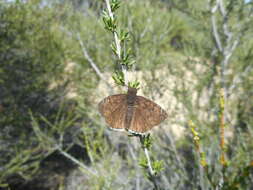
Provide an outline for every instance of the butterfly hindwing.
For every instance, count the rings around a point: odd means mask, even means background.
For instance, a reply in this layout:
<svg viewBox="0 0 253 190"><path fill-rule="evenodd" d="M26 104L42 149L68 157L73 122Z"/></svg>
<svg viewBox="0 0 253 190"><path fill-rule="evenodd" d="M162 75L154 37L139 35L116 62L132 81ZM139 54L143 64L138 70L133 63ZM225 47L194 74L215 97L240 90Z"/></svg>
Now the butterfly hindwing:
<svg viewBox="0 0 253 190"><path fill-rule="evenodd" d="M145 117L141 114L143 114L141 109L142 108L138 106L134 106L133 116L132 119L131 124L128 130L129 132L137 134L142 134L146 132L147 131L152 128L152 125L151 125L147 122Z"/></svg>

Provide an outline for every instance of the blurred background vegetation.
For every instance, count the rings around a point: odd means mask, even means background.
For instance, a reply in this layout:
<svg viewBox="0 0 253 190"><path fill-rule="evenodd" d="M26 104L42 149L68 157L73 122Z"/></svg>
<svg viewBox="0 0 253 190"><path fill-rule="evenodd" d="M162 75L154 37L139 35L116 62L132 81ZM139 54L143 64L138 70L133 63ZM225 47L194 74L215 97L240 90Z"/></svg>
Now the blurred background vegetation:
<svg viewBox="0 0 253 190"><path fill-rule="evenodd" d="M115 66L110 46L113 37L104 28L102 18L105 2L101 0L18 0L14 1L0 0L0 189L23 190L41 190L130 189L134 190L153 189L152 185L139 165L139 161L143 156L140 144L135 138L130 138L126 134L116 133L109 130L97 110L97 104L103 98L114 93L124 92L124 89L116 86L111 78ZM239 0L210 1L194 0L185 1L175 0L126 0L121 2L120 7L117 11L117 20L120 26L129 31L130 39L129 46L136 61L132 75L141 82L141 94L159 103L168 112L169 117L163 124L152 131L153 145L151 149L151 158L162 160L164 169L157 178L161 189L233 189L248 190L253 189L253 66L253 6L251 1L246 2ZM225 93L225 107L224 114L225 122L224 133L225 147L220 146L221 117L220 94L222 88ZM226 163L219 161L224 151ZM223 2L224 13L221 5L216 2ZM198 133L191 133L192 128ZM190 119L194 124L189 126ZM196 150L196 144L201 148Z"/></svg>

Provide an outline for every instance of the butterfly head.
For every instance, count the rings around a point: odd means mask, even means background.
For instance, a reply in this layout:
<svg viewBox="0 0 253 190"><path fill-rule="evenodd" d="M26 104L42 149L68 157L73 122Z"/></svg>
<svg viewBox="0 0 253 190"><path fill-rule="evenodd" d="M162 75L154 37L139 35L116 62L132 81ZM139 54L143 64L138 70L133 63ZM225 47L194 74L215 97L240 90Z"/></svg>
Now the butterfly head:
<svg viewBox="0 0 253 190"><path fill-rule="evenodd" d="M136 88L128 87L128 91L127 94L131 96L136 96L137 92L137 89Z"/></svg>

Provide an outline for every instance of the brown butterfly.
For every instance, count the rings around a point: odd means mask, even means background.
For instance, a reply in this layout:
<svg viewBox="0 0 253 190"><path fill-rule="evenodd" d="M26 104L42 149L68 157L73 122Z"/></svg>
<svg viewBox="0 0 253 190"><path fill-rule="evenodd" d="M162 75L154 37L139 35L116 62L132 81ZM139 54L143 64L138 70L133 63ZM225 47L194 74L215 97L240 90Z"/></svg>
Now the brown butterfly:
<svg viewBox="0 0 253 190"><path fill-rule="evenodd" d="M137 134L143 134L148 131L152 128L160 123L167 118L167 113L158 105L152 101L141 96L137 96L137 89L129 87L128 86L128 90L127 94L122 94L112 95L107 97L99 103L99 111L105 119L107 124L114 130L125 130Z"/></svg>

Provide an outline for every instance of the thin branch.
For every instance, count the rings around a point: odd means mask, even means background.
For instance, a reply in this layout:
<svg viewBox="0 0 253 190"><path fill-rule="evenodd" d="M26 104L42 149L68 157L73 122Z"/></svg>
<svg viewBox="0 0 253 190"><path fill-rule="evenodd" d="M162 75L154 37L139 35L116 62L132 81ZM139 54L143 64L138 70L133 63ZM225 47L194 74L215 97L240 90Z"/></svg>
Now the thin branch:
<svg viewBox="0 0 253 190"><path fill-rule="evenodd" d="M231 32L229 31L228 24L228 16L225 8L223 4L223 0L217 0L218 7L220 12L223 19L223 31L224 33L227 37L229 40L231 37Z"/></svg>
<svg viewBox="0 0 253 190"><path fill-rule="evenodd" d="M212 15L211 18L212 26L213 34L216 44L217 47L220 52L222 52L223 48L221 42L219 34L217 30L217 26L216 21L215 12L217 11L218 7L218 2L216 2L216 3L212 9L211 10Z"/></svg>
<svg viewBox="0 0 253 190"><path fill-rule="evenodd" d="M144 147L145 156L146 156L148 164L149 171L152 176L155 174L155 173L152 167L151 160L149 154L148 149Z"/></svg>
<svg viewBox="0 0 253 190"><path fill-rule="evenodd" d="M107 81L107 80L102 73L98 67L89 55L82 41L79 32L76 36L77 40L78 40L82 50L84 57L86 58L90 65L93 69L99 78L104 82L105 82L105 83L110 90L111 91L113 91L113 89L111 85ZM70 32L65 29L66 28L61 27L62 32L63 31L68 35L72 37L75 36Z"/></svg>
<svg viewBox="0 0 253 190"><path fill-rule="evenodd" d="M228 19L226 10L223 4L223 0L217 0L217 3L221 14L223 18L223 29L224 33L227 37L227 41L229 42L231 40L232 36L232 32L229 31L228 24Z"/></svg>
<svg viewBox="0 0 253 190"><path fill-rule="evenodd" d="M235 40L234 40L233 44L231 41L230 43L231 39L230 38L230 42L229 40L228 43L225 49L223 55L224 53L224 58L222 62L222 66L224 67L223 70L223 74L226 75L227 75L226 71L227 69L228 63L229 65L229 60L237 46L238 46L240 38L240 36L237 36L239 37Z"/></svg>
<svg viewBox="0 0 253 190"><path fill-rule="evenodd" d="M219 4L219 8L222 16L223 16L223 32L226 37L225 46L225 47L222 52L223 56L223 59L221 63L221 83L223 90L224 88L224 93L225 103L228 96L228 88L226 85L227 73L229 62L230 59L235 50L238 45L241 38L241 34L238 34L237 38L233 40L233 33L230 31L229 30L227 21L228 22L227 14L223 5L223 0L218 0ZM225 112L225 119L227 114L226 115L226 111ZM226 110L226 107L225 109Z"/></svg>
<svg viewBox="0 0 253 190"><path fill-rule="evenodd" d="M80 167L82 168L90 174L92 174L94 176L98 176L97 172L94 171L89 168L81 162L66 152L60 148L58 146L57 150L64 156L69 159Z"/></svg>
<svg viewBox="0 0 253 190"><path fill-rule="evenodd" d="M146 147L143 147L145 154L145 155L147 159L148 169L149 167L150 180L152 181L155 188L155 190L159 190L159 186L158 186L155 174L155 171L153 170L151 161L148 150Z"/></svg>
<svg viewBox="0 0 253 190"><path fill-rule="evenodd" d="M152 167L152 163L150 157L148 149L149 146L146 145L145 142L144 143L146 137L149 137L149 134L148 136L142 135L136 135L138 136L141 143L146 157L147 163L148 168L149 180L153 183L154 187L155 190L159 190L160 189L158 184L157 182L157 178L156 173Z"/></svg>
<svg viewBox="0 0 253 190"><path fill-rule="evenodd" d="M98 66L97 66L89 55L84 45L82 40L81 39L79 32L77 35L77 38L79 42L81 48L84 56L88 61L91 66L96 73L101 80L102 78L103 83L104 81L105 83L111 90L112 92L112 87L107 81L107 80L99 69Z"/></svg>
<svg viewBox="0 0 253 190"><path fill-rule="evenodd" d="M116 45L117 55L120 60L121 56L121 48L120 41L116 32L115 31L113 32L114 36L115 43ZM112 20L114 20L114 15L113 15L109 1L110 0L105 0L106 2L107 9L110 17L111 17Z"/></svg>
<svg viewBox="0 0 253 190"><path fill-rule="evenodd" d="M223 0L217 0L218 6L219 4L220 11L223 17L225 18L227 15L227 13L225 9L223 4Z"/></svg>

